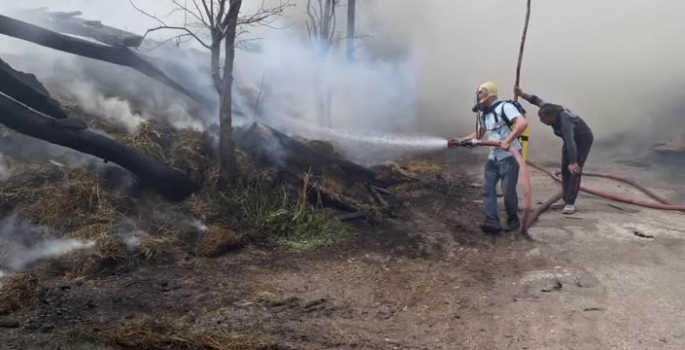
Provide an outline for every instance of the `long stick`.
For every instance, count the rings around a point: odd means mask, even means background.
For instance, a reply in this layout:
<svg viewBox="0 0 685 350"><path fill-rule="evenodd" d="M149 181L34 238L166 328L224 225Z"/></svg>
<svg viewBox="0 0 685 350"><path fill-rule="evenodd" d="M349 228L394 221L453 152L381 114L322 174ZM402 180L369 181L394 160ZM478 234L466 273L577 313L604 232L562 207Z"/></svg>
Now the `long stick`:
<svg viewBox="0 0 685 350"><path fill-rule="evenodd" d="M518 60L516 72L516 79L515 86L518 87L520 82L520 74L523 55L525 44L530 16L531 6L531 0L527 0L527 9L524 28L523 30ZM518 100L518 96L515 96L515 101Z"/></svg>

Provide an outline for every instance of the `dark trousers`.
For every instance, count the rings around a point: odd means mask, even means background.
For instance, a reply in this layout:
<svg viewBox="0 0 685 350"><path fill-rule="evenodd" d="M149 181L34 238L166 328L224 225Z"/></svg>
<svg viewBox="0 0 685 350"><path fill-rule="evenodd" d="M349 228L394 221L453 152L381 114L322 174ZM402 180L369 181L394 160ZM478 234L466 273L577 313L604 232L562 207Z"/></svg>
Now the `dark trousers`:
<svg viewBox="0 0 685 350"><path fill-rule="evenodd" d="M568 170L569 162L566 146L562 147L562 164L561 169L562 177L563 199L566 204L574 205L579 192L580 191L582 175L574 175ZM582 169L589 155L593 142L593 138L585 139L580 142L576 141L578 164Z"/></svg>
<svg viewBox="0 0 685 350"><path fill-rule="evenodd" d="M517 185L519 174L519 165L513 155L497 161L493 160L488 160L485 166L483 191L484 199L484 209L487 222L491 223L499 227L500 225L498 211L498 199L496 189L498 183L501 179L504 195L504 203L509 222L518 220L518 208Z"/></svg>

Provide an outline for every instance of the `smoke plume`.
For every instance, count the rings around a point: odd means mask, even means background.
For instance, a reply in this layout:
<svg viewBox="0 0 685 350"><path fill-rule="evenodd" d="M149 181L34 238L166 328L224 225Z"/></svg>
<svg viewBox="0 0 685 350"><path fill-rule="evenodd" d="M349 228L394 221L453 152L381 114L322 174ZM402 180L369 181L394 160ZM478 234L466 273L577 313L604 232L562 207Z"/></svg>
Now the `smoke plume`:
<svg viewBox="0 0 685 350"><path fill-rule="evenodd" d="M477 85L490 79L499 85L501 98L511 98L520 38L525 12L525 1L490 0L477 2L388 0L358 1L356 50L354 63L344 60L344 45L323 56L319 47L312 47L304 29L305 1L300 1L269 26L251 26L243 39L253 39L258 51L240 51L236 59L236 105L242 113L236 120L236 124L259 120L296 134L318 135L314 130L331 129L362 135L427 133L441 138L466 135L474 129L474 116L470 111ZM678 16L684 6L675 0L604 2L583 0L570 2L534 2L522 70L521 85L527 92L539 94L544 99L568 106L588 121L598 139L617 137L623 150L634 140L640 145L654 136L668 138L681 126L680 86L685 79L685 68L681 64L685 54L684 46L676 44L685 28ZM147 118L167 118L179 125L205 128L218 120L216 116L194 113L173 91L119 68L78 58L15 42L2 46L1 53L20 46L23 54L31 53L32 60L22 60L24 67L42 78L56 71L54 64L45 64L48 56L78 62L80 77L71 94L83 104L131 127ZM62 1L28 0L21 3L22 8L49 6L51 10L84 11L84 17L139 33L158 24L123 2L83 0ZM208 78L206 53L176 59L190 75L188 82L210 97L216 96ZM549 147L561 147L558 139L536 119L537 108L524 103L532 123L531 152L534 156L550 155ZM178 12L168 16L173 5L153 0L137 0L138 6L176 26L186 19ZM339 142L346 152L362 158L368 145L349 140ZM344 38L345 7L338 8L338 32ZM245 1L245 12L255 11L263 1ZM157 32L152 38L163 41L165 33ZM143 102L134 98L144 96Z"/></svg>
<svg viewBox="0 0 685 350"><path fill-rule="evenodd" d="M12 271L21 271L32 264L46 258L55 257L70 253L75 250L84 249L93 247L94 242L84 241L69 239L58 239L54 232L47 227L37 226L19 218L15 213L5 218L0 221L0 269Z"/></svg>

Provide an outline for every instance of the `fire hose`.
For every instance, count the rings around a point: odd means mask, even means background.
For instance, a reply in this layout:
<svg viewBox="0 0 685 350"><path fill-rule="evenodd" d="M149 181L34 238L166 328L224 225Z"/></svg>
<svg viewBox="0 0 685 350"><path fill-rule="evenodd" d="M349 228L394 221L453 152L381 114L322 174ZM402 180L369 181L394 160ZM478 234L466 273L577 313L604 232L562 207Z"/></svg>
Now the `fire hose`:
<svg viewBox="0 0 685 350"><path fill-rule="evenodd" d="M616 201L648 208L660 210L676 211L685 212L685 205L679 205L670 203L670 202L634 181L613 175L592 173L583 173L582 176L605 178L614 180L628 184L636 188L650 197L656 200L658 202L652 202L635 199L615 194L592 189L581 186L580 190L597 196ZM562 181L559 177L559 173L553 173L531 162L526 162L531 166L540 171L545 173L558 182L561 183Z"/></svg>
<svg viewBox="0 0 685 350"><path fill-rule="evenodd" d="M520 231L523 237L528 240L533 240L528 233L528 229L535 223L540 215L548 209L554 203L558 201L562 198L562 192L557 193L544 203L534 212L532 212L532 188L530 180L530 175L527 165L528 165L548 175L558 183L562 183L558 173L553 173L534 163L529 161L524 161L522 156L517 150L508 150L516 159L520 167L520 174L523 179L524 197L524 211L521 230ZM630 185L634 187L658 202L644 201L602 191L596 190L581 186L580 190L603 198L638 206L654 209L685 212L685 205L679 205L670 203L669 201L641 185L635 181L614 175L593 173L583 173L584 176L610 179ZM479 146L500 147L501 142L495 141L488 141L475 139L458 141L453 139L447 141L448 148L463 147L471 148Z"/></svg>
<svg viewBox="0 0 685 350"><path fill-rule="evenodd" d="M516 159L520 167L520 174L524 181L523 185L524 189L524 211L521 229L520 231L523 237L529 240L533 239L528 235L527 231L531 222L531 217L530 217L532 205L532 188L530 180L530 176L525 162L521 154L517 150L511 149L509 151ZM461 141L453 140L448 140L448 148L461 147L466 147L470 148L479 146L500 147L501 143L497 141L488 141L476 139L466 140Z"/></svg>
<svg viewBox="0 0 685 350"><path fill-rule="evenodd" d="M532 204L532 188L530 180L530 176L527 165L547 174L557 182L562 183L559 174L555 174L523 158L526 158L516 150L510 149L509 152L514 156L520 167L520 174L524 181L523 185L524 191L524 213L520 232L525 239L532 240L527 231L537 220L540 215L563 197L563 192L558 192L531 214ZM658 202L643 201L580 186L580 190L600 197L625 203L655 209L685 212L685 205L675 205L634 181L613 175L590 173L583 173L584 176L606 178L625 183L638 189ZM516 71L516 79L515 86L519 87L521 67L531 10L531 0L527 0L527 5L525 23L522 35ZM472 148L478 146L500 147L502 143L495 141L487 141L475 139L469 140L460 140L452 139L447 141L448 148L461 147ZM475 135L479 135L478 123ZM523 132L527 136L529 130L528 128ZM516 101L519 96L514 96ZM527 149L524 148L524 155Z"/></svg>

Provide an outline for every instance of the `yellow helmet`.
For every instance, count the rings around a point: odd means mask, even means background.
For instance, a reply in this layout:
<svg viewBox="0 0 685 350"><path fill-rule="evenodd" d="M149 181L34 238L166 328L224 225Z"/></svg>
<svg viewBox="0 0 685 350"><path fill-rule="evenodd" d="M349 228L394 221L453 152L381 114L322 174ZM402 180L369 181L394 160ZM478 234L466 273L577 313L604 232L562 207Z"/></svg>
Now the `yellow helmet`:
<svg viewBox="0 0 685 350"><path fill-rule="evenodd" d="M498 89L494 82L489 81L484 83L480 85L478 90L479 92L484 89L488 90L488 96L483 99L484 100L488 97L493 96L497 96L498 94Z"/></svg>

